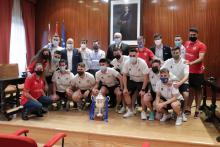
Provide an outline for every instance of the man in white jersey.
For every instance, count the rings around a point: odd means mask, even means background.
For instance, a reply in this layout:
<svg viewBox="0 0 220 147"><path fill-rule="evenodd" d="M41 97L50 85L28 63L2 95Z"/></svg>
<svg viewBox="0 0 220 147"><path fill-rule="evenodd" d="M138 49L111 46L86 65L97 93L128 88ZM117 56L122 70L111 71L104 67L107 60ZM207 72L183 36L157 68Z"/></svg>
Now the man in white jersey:
<svg viewBox="0 0 220 147"><path fill-rule="evenodd" d="M152 61L152 69L151 67L149 73L149 77L148 77L150 82L148 86L148 90L146 94L144 96L144 103L150 111L149 116L149 120L152 121L155 119L155 116L153 107L153 103L156 98L156 85L159 80L160 82L160 76L159 72L161 65L161 61L157 59L156 59Z"/></svg>
<svg viewBox="0 0 220 147"><path fill-rule="evenodd" d="M160 70L160 81L157 82L156 87L156 103L155 101L156 107L156 111L160 113L163 113L163 117L160 120L162 123L172 117L171 116L168 112L169 109L173 109L177 116L176 123L176 125L181 125L182 123L182 115L181 108L183 105L184 101L183 97L180 93L177 87L176 89L173 84L173 80L172 82L169 77L169 70L165 68L164 68Z"/></svg>
<svg viewBox="0 0 220 147"><path fill-rule="evenodd" d="M86 100L90 100L91 92L95 84L95 79L93 75L87 72L85 72L85 64L81 62L81 63L78 64L77 69L77 73L74 77L71 82L71 87L67 89L67 94L70 99L77 103L78 108L82 108L85 103Z"/></svg>
<svg viewBox="0 0 220 147"><path fill-rule="evenodd" d="M113 50L113 54L114 58L111 62L111 64L115 70L117 70L122 76L122 69L124 65L124 64L129 58L128 56L124 55L122 55L122 51L119 47L115 47ZM126 107L124 99L122 94L121 93L121 97L117 97L119 98L117 101L117 102L116 106L119 106L122 101L122 105L123 105L119 111L119 107L116 107L116 110L119 114L125 113L126 109Z"/></svg>
<svg viewBox="0 0 220 147"><path fill-rule="evenodd" d="M121 96L123 87L122 82L122 77L119 72L112 68L108 67L107 59L103 59L105 58L101 59L100 60L99 62L100 66L100 70L96 72L96 76L95 74L96 80L96 86L94 87L94 91L97 96L99 90L100 90L103 96L110 96L109 107L112 108L116 106L116 100L120 99L122 98L118 98Z"/></svg>
<svg viewBox="0 0 220 147"><path fill-rule="evenodd" d="M50 43L43 48L47 48L50 50L52 57L54 53L56 50L62 51L60 50L63 50L63 48L59 46L60 40L60 39L59 35L55 33L52 38L51 41L51 43Z"/></svg>
<svg viewBox="0 0 220 147"><path fill-rule="evenodd" d="M146 111L145 113L146 106L145 106L143 101L143 97L146 91L148 81L148 77L149 69L146 63L143 59L137 57L137 51L136 49L133 49L129 50L129 60L125 62L124 66L122 70L123 76L123 84L124 86L123 95L125 99L126 104L128 107L128 111L122 116L125 118L132 116L133 116L134 112L133 113L132 103L131 96L136 90L138 91L141 98L142 110L141 115L141 119L146 119Z"/></svg>
<svg viewBox="0 0 220 147"><path fill-rule="evenodd" d="M175 80L174 86L179 89L180 93L183 95L184 99L184 108L185 108L188 101L189 95L189 86L188 82L189 72L189 65L185 64L185 58L184 60L181 56L181 51L179 45L171 50L172 56L173 57L167 60L166 60L161 68L167 68L171 74L175 75L176 79L171 79L174 80ZM184 113L183 112L183 121L187 121L187 119ZM184 112L184 110L182 111Z"/></svg>
<svg viewBox="0 0 220 147"><path fill-rule="evenodd" d="M58 106L58 110L59 109L62 103L63 100L64 102L64 108L66 105L67 100L66 93L66 89L71 85L71 81L74 77L73 73L70 72L67 68L67 61L63 59L62 58L59 62L59 70L55 71L52 78L53 86L53 96L58 98L59 99L60 99Z"/></svg>

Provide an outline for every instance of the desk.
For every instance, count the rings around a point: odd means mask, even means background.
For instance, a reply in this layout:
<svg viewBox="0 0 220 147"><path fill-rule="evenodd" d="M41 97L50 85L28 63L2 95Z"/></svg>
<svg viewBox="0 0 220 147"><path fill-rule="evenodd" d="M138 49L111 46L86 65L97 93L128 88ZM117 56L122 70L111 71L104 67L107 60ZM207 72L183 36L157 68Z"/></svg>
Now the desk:
<svg viewBox="0 0 220 147"><path fill-rule="evenodd" d="M10 120L9 116L7 114L5 106L5 91L4 93L5 88L9 85L16 85L16 97L19 97L19 93L20 93L18 88L18 84L23 84L25 80L25 78L23 77L19 77L15 78L8 78L0 79L0 109L1 107L0 111L0 115L4 118L4 117L8 119L9 120Z"/></svg>
<svg viewBox="0 0 220 147"><path fill-rule="evenodd" d="M216 79L211 77L210 78L209 77L207 81L206 79L204 84L203 91L203 102L202 109L205 113L207 117L206 121L211 122L213 122L216 128L220 131L220 117L219 119L216 115L216 106L217 108L216 104L217 94L220 93L220 83L216 82ZM208 107L206 103L207 95L207 87L210 87L211 91L212 98L211 101L211 105L209 106ZM218 138L217 136L217 141L220 142L220 135Z"/></svg>

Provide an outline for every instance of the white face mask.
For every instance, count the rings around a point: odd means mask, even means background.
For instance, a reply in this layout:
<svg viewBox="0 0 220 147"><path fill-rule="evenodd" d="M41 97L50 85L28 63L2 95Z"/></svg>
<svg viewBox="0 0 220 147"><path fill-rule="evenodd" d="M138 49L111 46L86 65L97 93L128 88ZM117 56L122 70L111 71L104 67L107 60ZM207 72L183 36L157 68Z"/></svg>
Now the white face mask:
<svg viewBox="0 0 220 147"><path fill-rule="evenodd" d="M86 48L86 44L81 44L81 48Z"/></svg>
<svg viewBox="0 0 220 147"><path fill-rule="evenodd" d="M64 72L66 70L66 66L61 66L59 67L61 72Z"/></svg>
<svg viewBox="0 0 220 147"><path fill-rule="evenodd" d="M154 41L156 46L160 46L162 42L162 40L160 39L158 40L156 40Z"/></svg>
<svg viewBox="0 0 220 147"><path fill-rule="evenodd" d="M100 70L104 72L105 71L107 70L107 67L105 66L100 66Z"/></svg>
<svg viewBox="0 0 220 147"><path fill-rule="evenodd" d="M59 42L54 40L53 39L52 43L54 47L58 47Z"/></svg>
<svg viewBox="0 0 220 147"><path fill-rule="evenodd" d="M137 58L135 57L130 57L130 61L131 63L135 63L137 60Z"/></svg>
<svg viewBox="0 0 220 147"><path fill-rule="evenodd" d="M121 39L119 38L115 38L114 40L116 44L119 44L121 41Z"/></svg>
<svg viewBox="0 0 220 147"><path fill-rule="evenodd" d="M73 44L67 44L66 47L67 49L71 50L73 48Z"/></svg>

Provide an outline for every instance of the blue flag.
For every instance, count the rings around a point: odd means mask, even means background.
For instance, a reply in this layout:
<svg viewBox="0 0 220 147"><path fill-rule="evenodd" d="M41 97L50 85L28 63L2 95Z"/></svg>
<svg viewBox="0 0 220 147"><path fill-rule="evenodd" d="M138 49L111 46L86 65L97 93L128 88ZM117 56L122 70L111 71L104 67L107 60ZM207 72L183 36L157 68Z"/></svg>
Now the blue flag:
<svg viewBox="0 0 220 147"><path fill-rule="evenodd" d="M65 29L64 22L62 23L61 32L61 47L65 48L66 46L66 34Z"/></svg>

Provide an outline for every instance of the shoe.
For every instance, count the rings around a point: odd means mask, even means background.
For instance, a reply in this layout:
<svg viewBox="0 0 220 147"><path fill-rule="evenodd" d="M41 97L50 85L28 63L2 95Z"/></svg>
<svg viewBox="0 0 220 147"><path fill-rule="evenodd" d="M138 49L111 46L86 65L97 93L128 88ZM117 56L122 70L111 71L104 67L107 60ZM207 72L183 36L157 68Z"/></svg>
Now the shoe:
<svg viewBox="0 0 220 147"><path fill-rule="evenodd" d="M200 112L199 111L195 111L194 118L199 118L200 116Z"/></svg>
<svg viewBox="0 0 220 147"><path fill-rule="evenodd" d="M182 113L182 120L183 122L187 122L187 118L185 114L186 113Z"/></svg>
<svg viewBox="0 0 220 147"><path fill-rule="evenodd" d="M143 111L141 113L141 118L142 120L146 120L147 118L146 113L147 112Z"/></svg>
<svg viewBox="0 0 220 147"><path fill-rule="evenodd" d="M171 116L170 114L163 114L163 116L160 120L160 122L164 122L172 117Z"/></svg>
<svg viewBox="0 0 220 147"><path fill-rule="evenodd" d="M26 120L24 121L29 120L28 116L28 112L24 110L21 115L22 116L22 120Z"/></svg>
<svg viewBox="0 0 220 147"><path fill-rule="evenodd" d="M149 121L154 121L155 119L154 112L152 110L149 114Z"/></svg>
<svg viewBox="0 0 220 147"><path fill-rule="evenodd" d="M42 107L42 110L41 110L43 114L47 113L48 112L47 108Z"/></svg>
<svg viewBox="0 0 220 147"><path fill-rule="evenodd" d="M120 110L117 112L120 114L122 114L126 112L126 108L122 106Z"/></svg>
<svg viewBox="0 0 220 147"><path fill-rule="evenodd" d="M182 116L177 116L176 122L175 125L178 126L182 124Z"/></svg>
<svg viewBox="0 0 220 147"><path fill-rule="evenodd" d="M122 116L125 118L127 118L133 116L134 114L129 108L128 111Z"/></svg>
<svg viewBox="0 0 220 147"><path fill-rule="evenodd" d="M190 110L186 110L183 112L187 115L191 115L191 111Z"/></svg>

